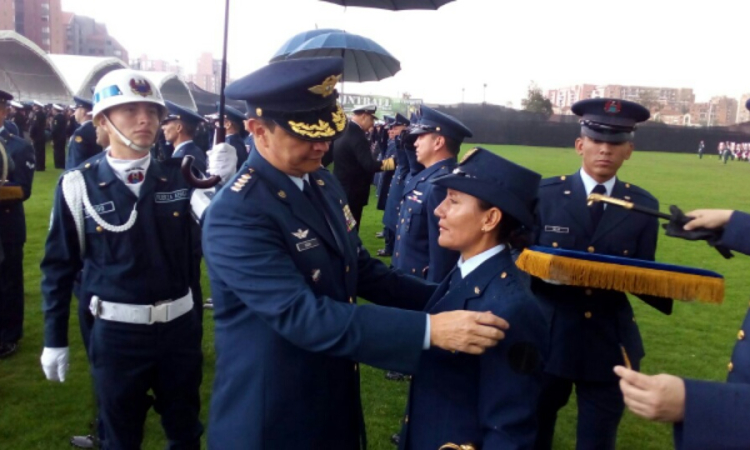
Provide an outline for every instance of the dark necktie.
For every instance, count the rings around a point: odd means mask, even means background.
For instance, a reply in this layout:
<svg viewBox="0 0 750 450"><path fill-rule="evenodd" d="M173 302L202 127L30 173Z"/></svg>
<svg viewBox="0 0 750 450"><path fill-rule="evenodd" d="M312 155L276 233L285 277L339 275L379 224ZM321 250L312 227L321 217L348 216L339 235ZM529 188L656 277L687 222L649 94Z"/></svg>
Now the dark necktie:
<svg viewBox="0 0 750 450"><path fill-rule="evenodd" d="M449 281L448 290L452 290L456 288L457 288L458 284L463 280L462 274L460 268L456 267L451 276Z"/></svg>
<svg viewBox="0 0 750 450"><path fill-rule="evenodd" d="M316 211L324 218L329 230L341 251L344 252L344 247L338 235L336 234L335 229L331 221L328 211L325 207L324 202L319 191L307 180L304 181L303 193L313 206Z"/></svg>
<svg viewBox="0 0 750 450"><path fill-rule="evenodd" d="M603 215L604 211L604 202L596 202L590 206L590 211L593 227L595 229L596 229ZM604 185L598 184L593 188L592 194L606 195L606 189Z"/></svg>

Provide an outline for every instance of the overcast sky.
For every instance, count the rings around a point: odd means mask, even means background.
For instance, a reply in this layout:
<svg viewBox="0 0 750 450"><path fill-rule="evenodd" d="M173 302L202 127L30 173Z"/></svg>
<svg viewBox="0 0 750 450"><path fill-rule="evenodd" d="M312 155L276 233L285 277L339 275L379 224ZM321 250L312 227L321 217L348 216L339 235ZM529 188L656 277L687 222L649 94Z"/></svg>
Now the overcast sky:
<svg viewBox="0 0 750 450"><path fill-rule="evenodd" d="M295 33L316 28L338 28L373 39L401 61L402 69L395 77L375 83L347 84L345 92L397 96L404 92L433 103L460 103L463 88L466 102L481 102L485 82L487 102L519 106L532 79L544 90L583 83L637 85L693 88L698 101L706 101L714 95L738 96L750 90L750 3L746 0L719 0L688 2L681 0L630 0L626 2L602 0L457 0L436 11L385 11L361 8L345 8L317 0L231 0L229 55L232 76L238 78L265 64L280 46ZM63 9L105 22L111 35L127 48L132 58L144 53L153 59L177 60L189 72L195 71L195 61L202 50L221 55L224 0L62 0Z"/></svg>

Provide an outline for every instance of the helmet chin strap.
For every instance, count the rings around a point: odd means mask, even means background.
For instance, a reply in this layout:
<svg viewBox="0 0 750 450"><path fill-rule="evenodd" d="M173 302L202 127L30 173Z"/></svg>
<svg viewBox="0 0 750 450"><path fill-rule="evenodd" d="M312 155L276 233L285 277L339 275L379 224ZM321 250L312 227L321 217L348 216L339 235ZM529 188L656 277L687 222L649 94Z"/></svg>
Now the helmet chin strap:
<svg viewBox="0 0 750 450"><path fill-rule="evenodd" d="M112 128L115 132L119 138L126 146L135 151L143 153L151 150L151 145L146 147L138 145L131 140L125 137L122 133L111 121L105 112L104 116L108 123Z"/></svg>

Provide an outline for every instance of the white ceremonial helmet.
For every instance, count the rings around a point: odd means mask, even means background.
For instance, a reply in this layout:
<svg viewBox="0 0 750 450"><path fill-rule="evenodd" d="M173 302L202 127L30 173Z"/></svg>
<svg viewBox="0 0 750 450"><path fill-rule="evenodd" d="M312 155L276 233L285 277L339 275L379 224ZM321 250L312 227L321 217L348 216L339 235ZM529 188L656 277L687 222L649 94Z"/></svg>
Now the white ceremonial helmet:
<svg viewBox="0 0 750 450"><path fill-rule="evenodd" d="M120 69L109 72L100 79L94 90L92 115L95 122L99 116L107 111L110 107L131 103L138 103L143 102L158 105L160 110L160 120L166 116L167 109L160 90L144 73L130 69ZM127 138L115 127L111 123L105 113L106 119L124 143L133 150L144 152L151 148L141 147Z"/></svg>

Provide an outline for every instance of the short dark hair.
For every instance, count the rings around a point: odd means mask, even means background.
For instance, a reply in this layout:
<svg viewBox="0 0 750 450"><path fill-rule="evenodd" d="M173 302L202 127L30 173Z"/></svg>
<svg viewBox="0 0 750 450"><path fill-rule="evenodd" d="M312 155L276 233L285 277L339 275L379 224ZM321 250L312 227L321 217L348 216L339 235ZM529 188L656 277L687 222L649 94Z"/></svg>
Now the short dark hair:
<svg viewBox="0 0 750 450"><path fill-rule="evenodd" d="M459 155L460 149L461 144L457 141L448 137L443 136L443 137L445 141L445 146L449 153L454 156L454 157Z"/></svg>
<svg viewBox="0 0 750 450"><path fill-rule="evenodd" d="M181 120L180 123L182 126L183 134L184 134L191 138L195 136L198 124L194 122L190 122Z"/></svg>
<svg viewBox="0 0 750 450"><path fill-rule="evenodd" d="M503 212L502 218L496 230L498 243L509 245L511 248L520 250L530 245L530 231L517 219L511 215ZM482 211L486 211L496 206L484 200L477 198L479 207Z"/></svg>

